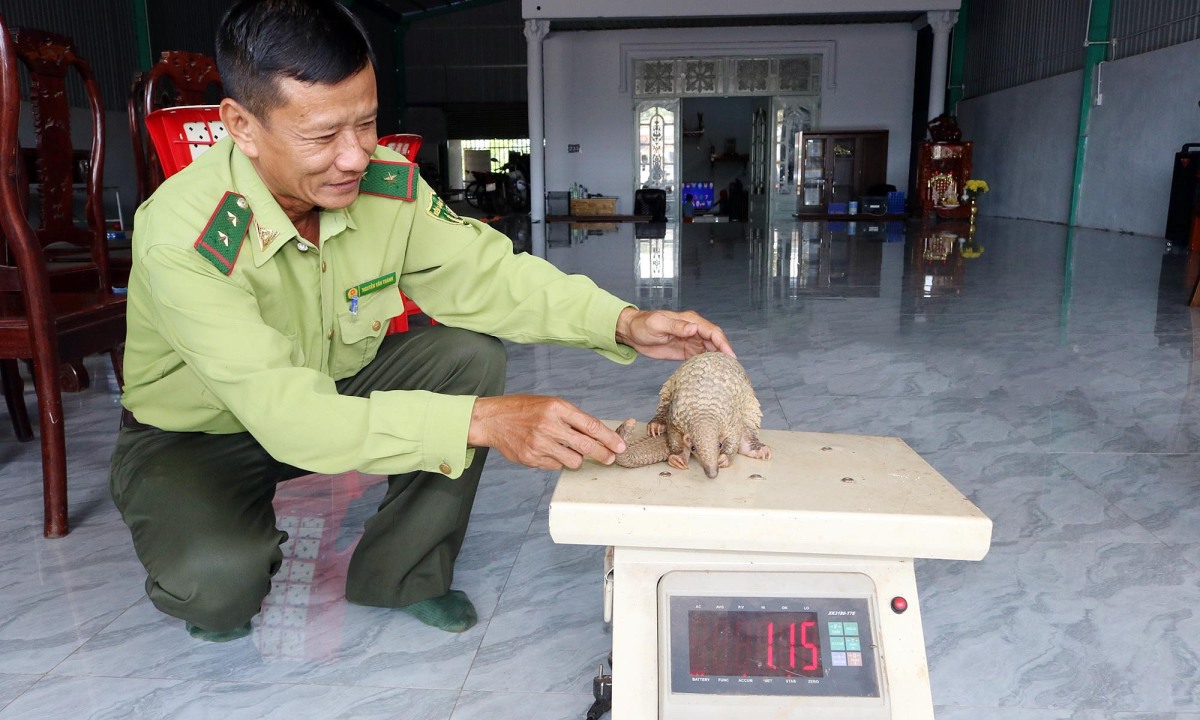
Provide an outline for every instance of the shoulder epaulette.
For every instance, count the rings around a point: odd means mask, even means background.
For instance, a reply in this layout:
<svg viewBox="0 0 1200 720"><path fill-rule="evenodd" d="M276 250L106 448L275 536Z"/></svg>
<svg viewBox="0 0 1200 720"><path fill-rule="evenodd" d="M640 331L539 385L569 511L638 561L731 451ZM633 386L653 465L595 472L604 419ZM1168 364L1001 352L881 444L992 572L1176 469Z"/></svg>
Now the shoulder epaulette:
<svg viewBox="0 0 1200 720"><path fill-rule="evenodd" d="M360 193L409 201L413 201L417 196L419 169L415 163L389 161L372 159L360 183Z"/></svg>
<svg viewBox="0 0 1200 720"><path fill-rule="evenodd" d="M224 274L229 275L233 269L253 215L244 197L232 192L226 192L220 201L194 246L198 252Z"/></svg>

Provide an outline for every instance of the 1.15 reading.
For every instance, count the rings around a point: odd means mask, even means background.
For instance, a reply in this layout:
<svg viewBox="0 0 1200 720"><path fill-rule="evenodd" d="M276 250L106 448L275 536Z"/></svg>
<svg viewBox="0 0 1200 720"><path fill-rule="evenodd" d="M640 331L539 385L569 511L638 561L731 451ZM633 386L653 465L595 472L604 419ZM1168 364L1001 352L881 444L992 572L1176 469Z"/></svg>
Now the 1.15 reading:
<svg viewBox="0 0 1200 720"><path fill-rule="evenodd" d="M816 612L692 610L688 612L690 669L690 676L767 677L821 677L823 673L820 651L820 638Z"/></svg>

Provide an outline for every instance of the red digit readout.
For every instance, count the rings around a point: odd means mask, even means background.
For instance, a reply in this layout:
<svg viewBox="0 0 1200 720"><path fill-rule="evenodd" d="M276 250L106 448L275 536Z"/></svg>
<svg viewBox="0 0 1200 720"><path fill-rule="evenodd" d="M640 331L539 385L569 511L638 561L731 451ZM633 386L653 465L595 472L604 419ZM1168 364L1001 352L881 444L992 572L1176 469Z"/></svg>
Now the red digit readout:
<svg viewBox="0 0 1200 720"><path fill-rule="evenodd" d="M819 647L810 640L808 636L810 629L815 633L816 623L813 621L805 621L801 623L801 643L802 647L809 651L809 662L804 664L803 671L810 671L818 669L820 660ZM794 626L793 628L793 642L794 640ZM793 668L795 663L793 655Z"/></svg>
<svg viewBox="0 0 1200 720"><path fill-rule="evenodd" d="M738 612L690 610L689 615L689 645L690 675L696 676L759 677L822 676L819 629L815 612L770 612L744 611Z"/></svg>

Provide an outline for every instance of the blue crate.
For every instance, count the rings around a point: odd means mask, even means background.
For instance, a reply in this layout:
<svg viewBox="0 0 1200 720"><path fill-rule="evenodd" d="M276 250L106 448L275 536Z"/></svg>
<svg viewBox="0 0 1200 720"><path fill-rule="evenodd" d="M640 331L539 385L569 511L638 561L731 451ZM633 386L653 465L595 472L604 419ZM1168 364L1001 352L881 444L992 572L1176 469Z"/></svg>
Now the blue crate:
<svg viewBox="0 0 1200 720"><path fill-rule="evenodd" d="M889 214L903 214L906 210L906 200L905 193L901 191L888 192L887 199L887 210Z"/></svg>
<svg viewBox="0 0 1200 720"><path fill-rule="evenodd" d="M829 214L848 214L848 207L847 203L831 202L828 210Z"/></svg>

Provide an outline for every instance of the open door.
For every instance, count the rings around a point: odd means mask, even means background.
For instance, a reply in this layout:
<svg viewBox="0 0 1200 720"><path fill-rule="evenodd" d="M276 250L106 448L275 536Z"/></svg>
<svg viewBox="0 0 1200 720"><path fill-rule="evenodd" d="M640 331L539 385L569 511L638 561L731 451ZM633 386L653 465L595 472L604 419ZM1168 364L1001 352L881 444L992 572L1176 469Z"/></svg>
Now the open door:
<svg viewBox="0 0 1200 720"><path fill-rule="evenodd" d="M772 99L772 127L773 153L769 191L770 198L769 209L771 221L776 222L792 220L796 212L801 171L800 164L803 153L800 145L803 132L813 130L815 124L814 97L779 96Z"/></svg>

